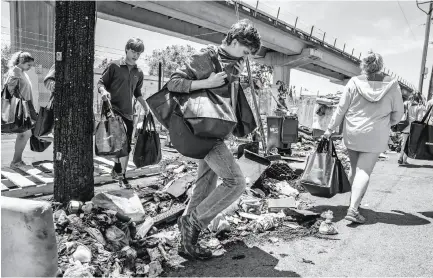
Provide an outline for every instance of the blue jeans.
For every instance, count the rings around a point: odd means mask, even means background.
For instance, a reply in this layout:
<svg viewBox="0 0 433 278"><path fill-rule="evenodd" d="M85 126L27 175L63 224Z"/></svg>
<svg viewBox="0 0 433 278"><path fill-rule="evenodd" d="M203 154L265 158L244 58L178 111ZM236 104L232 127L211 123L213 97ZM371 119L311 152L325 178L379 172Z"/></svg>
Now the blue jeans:
<svg viewBox="0 0 433 278"><path fill-rule="evenodd" d="M245 190L246 186L245 178L233 155L223 141L215 145L213 149L209 152L205 158L199 161L198 175L196 183L193 189L193 193L187 209L187 214L191 215L192 221L202 229L205 229L216 216L240 197ZM217 187L218 176L222 179L223 183Z"/></svg>

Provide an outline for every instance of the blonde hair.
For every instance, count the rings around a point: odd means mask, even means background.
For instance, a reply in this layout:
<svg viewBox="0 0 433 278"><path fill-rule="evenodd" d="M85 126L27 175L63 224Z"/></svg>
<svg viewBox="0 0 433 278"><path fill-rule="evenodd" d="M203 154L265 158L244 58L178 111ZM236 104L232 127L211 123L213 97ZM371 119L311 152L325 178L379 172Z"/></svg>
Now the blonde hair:
<svg viewBox="0 0 433 278"><path fill-rule="evenodd" d="M11 57L8 63L8 67L11 68L19 64L22 64L28 62L34 61L34 59L30 53L28 52L19 51L19 52L14 53Z"/></svg>
<svg viewBox="0 0 433 278"><path fill-rule="evenodd" d="M363 58L361 62L360 67L363 73L368 74L376 73L381 71L383 67L383 59L381 55L370 50L367 55L367 56Z"/></svg>

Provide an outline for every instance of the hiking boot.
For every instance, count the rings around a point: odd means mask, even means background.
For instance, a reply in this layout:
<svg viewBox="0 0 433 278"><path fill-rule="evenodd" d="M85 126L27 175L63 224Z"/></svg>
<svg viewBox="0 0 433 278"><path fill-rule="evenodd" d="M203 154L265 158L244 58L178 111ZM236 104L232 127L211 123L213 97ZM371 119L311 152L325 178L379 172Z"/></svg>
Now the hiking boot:
<svg viewBox="0 0 433 278"><path fill-rule="evenodd" d="M351 208L349 208L346 216L345 217L346 220L350 221L355 223L364 224L366 221L365 217L364 217L359 213L360 212Z"/></svg>
<svg viewBox="0 0 433 278"><path fill-rule="evenodd" d="M200 229L192 224L189 219L190 216L186 215L178 218L178 226L181 234L181 238L180 243L178 254L182 257L189 260L199 259L200 260L206 260L212 258L212 252L208 250L203 248L197 243L199 234L200 234Z"/></svg>

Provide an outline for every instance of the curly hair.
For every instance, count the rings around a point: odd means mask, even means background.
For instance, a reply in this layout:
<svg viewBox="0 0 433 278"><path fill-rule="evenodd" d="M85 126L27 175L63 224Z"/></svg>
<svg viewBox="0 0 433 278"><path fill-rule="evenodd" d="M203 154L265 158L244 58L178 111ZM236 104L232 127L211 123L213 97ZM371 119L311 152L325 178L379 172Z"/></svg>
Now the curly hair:
<svg viewBox="0 0 433 278"><path fill-rule="evenodd" d="M11 68L19 64L23 64L29 62L33 62L34 60L33 56L28 52L19 51L19 52L14 53L11 57L8 63L8 67Z"/></svg>
<svg viewBox="0 0 433 278"><path fill-rule="evenodd" d="M239 43L249 48L254 55L259 49L261 45L261 39L260 35L257 30L253 25L251 21L247 19L243 19L232 25L225 38L222 42L227 45L230 45L235 38Z"/></svg>
<svg viewBox="0 0 433 278"><path fill-rule="evenodd" d="M136 52L142 53L143 51L144 53L144 44L142 40L134 37L134 38L129 39L126 45L125 46L125 52L130 49Z"/></svg>
<svg viewBox="0 0 433 278"><path fill-rule="evenodd" d="M367 74L371 74L380 72L382 70L383 66L383 59L381 55L370 50L367 55L367 56L363 58L361 62L360 67L363 73Z"/></svg>

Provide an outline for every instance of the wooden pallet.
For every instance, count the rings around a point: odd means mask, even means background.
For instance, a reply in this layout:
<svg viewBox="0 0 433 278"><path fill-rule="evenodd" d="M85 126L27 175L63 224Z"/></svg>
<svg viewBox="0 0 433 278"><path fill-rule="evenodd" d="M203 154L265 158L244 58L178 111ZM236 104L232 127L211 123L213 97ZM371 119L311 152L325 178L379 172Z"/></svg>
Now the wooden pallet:
<svg viewBox="0 0 433 278"><path fill-rule="evenodd" d="M54 184L53 161L41 161L33 164L24 166L17 169L12 169L8 167L1 167L1 195L9 197L19 197L17 198L27 197L35 195L43 195L52 194L54 189ZM94 157L94 184L97 186L106 183L114 182L111 176L111 172L114 162L101 157ZM136 168L132 162L129 162L127 168L126 177L131 178L137 178L155 175L159 174L161 171L160 165L156 165L140 168Z"/></svg>

